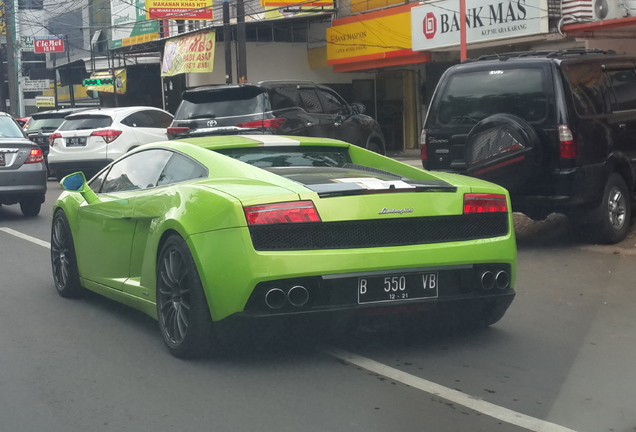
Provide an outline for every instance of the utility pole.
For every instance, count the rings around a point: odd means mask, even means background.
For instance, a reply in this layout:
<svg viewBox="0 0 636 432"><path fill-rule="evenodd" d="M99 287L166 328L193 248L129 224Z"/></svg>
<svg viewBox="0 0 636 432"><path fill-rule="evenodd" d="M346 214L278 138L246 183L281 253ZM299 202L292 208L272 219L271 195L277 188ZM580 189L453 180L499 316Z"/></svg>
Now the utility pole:
<svg viewBox="0 0 636 432"><path fill-rule="evenodd" d="M232 64L231 41L230 12L229 5L229 0L223 0L222 4L223 8L222 10L223 14L223 34L225 53L226 84L232 84Z"/></svg>
<svg viewBox="0 0 636 432"><path fill-rule="evenodd" d="M20 117L20 107L18 91L19 91L18 85L17 74L18 70L17 65L17 47L15 41L16 36L15 31L15 0L9 0L4 3L5 8L6 30L6 41L7 69L9 92L9 103L10 101L9 113L15 117Z"/></svg>
<svg viewBox="0 0 636 432"><path fill-rule="evenodd" d="M237 72L238 78L238 83L247 83L247 73L246 50L246 36L245 15L244 0L237 0L237 36L238 50L237 54L238 60L238 68Z"/></svg>

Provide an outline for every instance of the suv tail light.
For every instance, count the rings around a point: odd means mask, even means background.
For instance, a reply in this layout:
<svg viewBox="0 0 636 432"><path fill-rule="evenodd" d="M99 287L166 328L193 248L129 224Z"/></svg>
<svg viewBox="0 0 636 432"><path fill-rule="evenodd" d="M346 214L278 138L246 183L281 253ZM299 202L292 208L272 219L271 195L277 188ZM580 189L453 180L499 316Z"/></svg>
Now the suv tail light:
<svg viewBox="0 0 636 432"><path fill-rule="evenodd" d="M107 129L103 130L98 130L91 133L90 136L98 136L102 137L107 144L112 142L113 141L122 134L122 131L113 129Z"/></svg>
<svg viewBox="0 0 636 432"><path fill-rule="evenodd" d="M507 212L508 209L505 195L497 194L480 194L470 193L464 195L464 214L469 213L503 212Z"/></svg>
<svg viewBox="0 0 636 432"><path fill-rule="evenodd" d="M559 143L559 150L560 158L565 159L570 159L578 157L578 146L576 140L574 139L573 134L569 127L565 125L558 125Z"/></svg>
<svg viewBox="0 0 636 432"><path fill-rule="evenodd" d="M427 137L428 133L427 129L422 129L422 131L420 137L420 146L421 158L423 162L423 163L427 162L428 157L427 154Z"/></svg>
<svg viewBox="0 0 636 432"><path fill-rule="evenodd" d="M307 222L320 222L321 220L312 202L310 201L298 201L291 202L244 207L244 211L249 225Z"/></svg>
<svg viewBox="0 0 636 432"><path fill-rule="evenodd" d="M52 146L53 146L55 139L59 138L63 138L62 137L61 133L59 133L55 132L57 133L52 133L49 137L49 145Z"/></svg>
<svg viewBox="0 0 636 432"><path fill-rule="evenodd" d="M170 136L189 132L190 131L190 127L168 127L166 132L168 136Z"/></svg>
<svg viewBox="0 0 636 432"><path fill-rule="evenodd" d="M43 162L44 158L42 150L39 148L34 148L30 151L29 155L24 163L26 164L33 163Z"/></svg>
<svg viewBox="0 0 636 432"><path fill-rule="evenodd" d="M267 128L276 129L280 127L286 120L285 118L275 118L273 119L266 119L246 122L238 123L234 126L242 128Z"/></svg>

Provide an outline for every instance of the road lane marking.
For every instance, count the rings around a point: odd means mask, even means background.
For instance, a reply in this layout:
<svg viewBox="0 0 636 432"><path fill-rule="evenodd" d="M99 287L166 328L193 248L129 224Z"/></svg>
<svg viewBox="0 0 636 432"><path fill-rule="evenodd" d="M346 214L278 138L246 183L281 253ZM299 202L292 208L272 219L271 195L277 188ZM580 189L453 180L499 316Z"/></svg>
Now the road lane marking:
<svg viewBox="0 0 636 432"><path fill-rule="evenodd" d="M575 432L577 431L556 424L522 414L488 402L482 399L468 395L457 390L451 389L416 376L407 373L367 358L337 348L329 347L322 351L338 359L393 380L468 408L506 423L518 426L534 432Z"/></svg>
<svg viewBox="0 0 636 432"><path fill-rule="evenodd" d="M28 241L46 248L50 249L50 243L36 238L12 229L5 227L0 227L0 231L2 231L14 236Z"/></svg>

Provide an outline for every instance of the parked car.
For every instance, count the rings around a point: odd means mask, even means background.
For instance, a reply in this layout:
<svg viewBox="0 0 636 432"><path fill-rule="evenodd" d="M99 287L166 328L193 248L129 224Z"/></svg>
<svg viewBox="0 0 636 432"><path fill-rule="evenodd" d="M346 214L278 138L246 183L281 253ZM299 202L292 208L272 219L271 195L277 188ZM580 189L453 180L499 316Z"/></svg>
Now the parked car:
<svg viewBox="0 0 636 432"><path fill-rule="evenodd" d="M21 117L19 118L15 118L15 120L18 124L20 127L24 127L28 121L29 121L31 117Z"/></svg>
<svg viewBox="0 0 636 432"><path fill-rule="evenodd" d="M168 131L168 137L172 139L216 135L245 134L255 134L296 135L339 139L382 154L385 154L385 141L380 126L372 117L364 114L365 109L364 105L357 103L350 105L337 93L329 87L306 81L264 81L256 84L206 86L183 91L183 99L176 112L174 121Z"/></svg>
<svg viewBox="0 0 636 432"><path fill-rule="evenodd" d="M14 119L6 113L0 112L0 205L10 205L19 203L22 213L26 216L35 216L40 213L41 205L44 201L47 188L47 173L43 155L41 149L25 137L24 133Z"/></svg>
<svg viewBox="0 0 636 432"><path fill-rule="evenodd" d="M481 180L443 173L431 173L341 141L319 138L250 135L194 138L143 145L108 166L87 183L81 172L62 179L63 192L53 207L51 254L54 283L60 295L72 298L87 288L158 318L160 331L170 353L181 358L195 355L224 337L233 324L258 323L258 328L296 318L300 323L315 319L349 318L385 315L401 318L431 317L433 313L469 326L487 326L500 320L513 300L516 262L516 245L508 195L504 188Z"/></svg>
<svg viewBox="0 0 636 432"><path fill-rule="evenodd" d="M628 234L636 174L636 57L620 56L610 52L578 50L515 53L487 56L451 67L441 78L430 106L421 137L421 150L423 165L426 169L462 173L492 181L509 189L514 210L539 220L554 212L566 214L599 242L614 243L622 241Z"/></svg>
<svg viewBox="0 0 636 432"><path fill-rule="evenodd" d="M28 138L39 146L44 154L45 162L48 167L49 139L50 135L63 123L66 116L73 113L86 110L88 108L65 108L63 109L44 111L32 114L27 123L23 126L23 130L27 133Z"/></svg>
<svg viewBox="0 0 636 432"><path fill-rule="evenodd" d="M124 154L140 145L166 139L166 129L172 123L172 114L158 108L143 106L93 109L68 115L58 129L49 136L50 147L49 158L49 166L59 180L67 174L77 171L82 171L89 175L98 171L111 162Z"/></svg>

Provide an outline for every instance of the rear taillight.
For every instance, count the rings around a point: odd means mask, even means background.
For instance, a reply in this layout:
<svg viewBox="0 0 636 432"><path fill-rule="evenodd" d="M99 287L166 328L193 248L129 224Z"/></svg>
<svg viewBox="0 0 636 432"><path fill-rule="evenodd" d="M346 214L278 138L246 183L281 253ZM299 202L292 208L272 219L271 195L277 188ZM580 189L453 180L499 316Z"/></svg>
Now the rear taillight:
<svg viewBox="0 0 636 432"><path fill-rule="evenodd" d="M238 123L234 126L242 128L267 128L276 129L280 127L286 120L285 118L275 118L273 119L266 119L246 122Z"/></svg>
<svg viewBox="0 0 636 432"><path fill-rule="evenodd" d="M559 150L560 158L565 159L570 159L578 157L578 146L576 140L574 139L573 134L569 127L565 125L558 125L559 143Z"/></svg>
<svg viewBox="0 0 636 432"><path fill-rule="evenodd" d="M170 135L175 135L189 132L191 128L187 127L168 127L166 133L167 131L167 135L172 136Z"/></svg>
<svg viewBox="0 0 636 432"><path fill-rule="evenodd" d="M90 136L97 136L102 137L107 144L112 142L113 141L122 134L122 131L118 130L110 129L105 129L103 130L98 130L91 133Z"/></svg>
<svg viewBox="0 0 636 432"><path fill-rule="evenodd" d="M42 150L39 148L34 148L33 150L32 148L27 159L24 164L43 162L44 158Z"/></svg>
<svg viewBox="0 0 636 432"><path fill-rule="evenodd" d="M478 194L470 193L464 195L464 214L469 213L503 212L507 212L508 208L505 195L497 194Z"/></svg>
<svg viewBox="0 0 636 432"><path fill-rule="evenodd" d="M49 137L49 145L51 146L55 145L54 144L55 139L60 138L62 138L62 135L59 133L52 133Z"/></svg>
<svg viewBox="0 0 636 432"><path fill-rule="evenodd" d="M312 202L310 201L298 201L291 202L244 207L244 211L247 219L248 225L287 223L308 222L320 222L321 220Z"/></svg>
<svg viewBox="0 0 636 432"><path fill-rule="evenodd" d="M427 153L427 136L428 132L427 129L423 129L420 136L420 148L421 158L424 164L426 162L428 158Z"/></svg>

